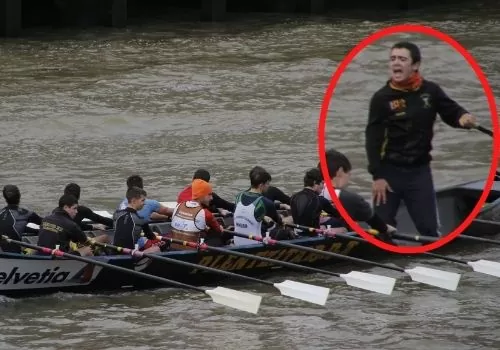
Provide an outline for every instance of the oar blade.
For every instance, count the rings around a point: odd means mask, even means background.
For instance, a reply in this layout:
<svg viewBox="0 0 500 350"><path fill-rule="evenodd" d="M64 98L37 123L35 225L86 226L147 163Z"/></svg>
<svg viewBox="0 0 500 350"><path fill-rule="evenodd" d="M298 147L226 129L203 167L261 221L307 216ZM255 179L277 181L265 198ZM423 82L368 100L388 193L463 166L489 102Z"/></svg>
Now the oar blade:
<svg viewBox="0 0 500 350"><path fill-rule="evenodd" d="M395 285L396 280L397 279L380 275L365 273L358 271L352 271L347 274L340 274L340 277L344 279L348 285L359 288L387 295L391 295Z"/></svg>
<svg viewBox="0 0 500 350"><path fill-rule="evenodd" d="M412 269L406 269L405 272L411 276L412 280L422 283L445 289L449 290L454 291L456 290L461 277L461 274L440 270L419 266Z"/></svg>
<svg viewBox="0 0 500 350"><path fill-rule="evenodd" d="M257 314L258 310L259 310L262 298L261 296L244 292L238 291L231 289L223 287L216 287L218 288L206 290L205 293L211 297L214 302L223 305L243 311L255 314Z"/></svg>
<svg viewBox="0 0 500 350"><path fill-rule="evenodd" d="M289 280L285 280L284 282L274 284L275 287L280 290L281 294L287 296L320 305L325 305L329 295L330 289L328 288L303 283Z"/></svg>
<svg viewBox="0 0 500 350"><path fill-rule="evenodd" d="M497 277L500 277L500 263L492 261L486 260L480 259L482 260L475 261L473 262L471 261L467 263L472 267L474 271Z"/></svg>

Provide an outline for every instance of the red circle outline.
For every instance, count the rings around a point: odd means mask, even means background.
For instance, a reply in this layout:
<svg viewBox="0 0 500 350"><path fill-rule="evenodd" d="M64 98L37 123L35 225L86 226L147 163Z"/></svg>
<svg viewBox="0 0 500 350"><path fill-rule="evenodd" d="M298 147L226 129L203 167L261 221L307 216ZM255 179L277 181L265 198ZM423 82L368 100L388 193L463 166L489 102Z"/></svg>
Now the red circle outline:
<svg viewBox="0 0 500 350"><path fill-rule="evenodd" d="M429 26L414 24L402 24L384 28L375 32L364 39L350 51L337 68L332 76L323 100L320 113L318 131L318 149L322 174L325 179L331 179L326 163L325 136L326 120L330 102L339 79L355 56L368 45L386 36L402 32L419 33L432 36L448 43L464 57L472 68L481 83L486 95L489 106L493 128L493 143L492 156L489 174L485 186L478 202L467 218L452 232L432 243L415 247L410 246L404 247L396 246L378 240L368 233L351 218L338 199L331 181L325 181L325 185L330 193L333 201L342 216L355 231L368 241L382 249L401 254L410 254L423 253L441 247L461 234L478 214L492 188L498 161L500 148L500 142L498 129L497 110L493 93L486 77L477 63L469 52L450 36Z"/></svg>

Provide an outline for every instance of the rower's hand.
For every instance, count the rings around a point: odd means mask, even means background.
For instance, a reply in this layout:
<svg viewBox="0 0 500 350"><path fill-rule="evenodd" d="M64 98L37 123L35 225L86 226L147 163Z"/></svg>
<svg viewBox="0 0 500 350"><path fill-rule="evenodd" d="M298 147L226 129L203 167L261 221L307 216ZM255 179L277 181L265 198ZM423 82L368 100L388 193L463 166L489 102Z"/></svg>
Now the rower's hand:
<svg viewBox="0 0 500 350"><path fill-rule="evenodd" d="M102 224L92 224L93 229L96 230L100 230L104 231L106 230L106 226Z"/></svg>
<svg viewBox="0 0 500 350"><path fill-rule="evenodd" d="M394 233L398 230L396 228L388 224L386 224L387 228L387 233L390 234Z"/></svg>
<svg viewBox="0 0 500 350"><path fill-rule="evenodd" d="M231 212L227 210L220 208L218 208L219 213L224 217L229 215Z"/></svg>
<svg viewBox="0 0 500 350"><path fill-rule="evenodd" d="M387 191L393 192L391 188L385 179L378 179L373 182L372 189L372 193L374 201L376 206L380 205L381 201L384 205L386 202L387 196L386 198Z"/></svg>
<svg viewBox="0 0 500 350"><path fill-rule="evenodd" d="M264 216L263 220L266 224L270 224L274 222L270 217L266 216Z"/></svg>
<svg viewBox="0 0 500 350"><path fill-rule="evenodd" d="M472 115L468 113L466 113L460 117L459 122L460 126L464 128L471 128L476 126L476 118Z"/></svg>
<svg viewBox="0 0 500 350"><path fill-rule="evenodd" d="M285 204L281 203L280 205L280 209L287 210L291 210L291 209L290 205Z"/></svg>

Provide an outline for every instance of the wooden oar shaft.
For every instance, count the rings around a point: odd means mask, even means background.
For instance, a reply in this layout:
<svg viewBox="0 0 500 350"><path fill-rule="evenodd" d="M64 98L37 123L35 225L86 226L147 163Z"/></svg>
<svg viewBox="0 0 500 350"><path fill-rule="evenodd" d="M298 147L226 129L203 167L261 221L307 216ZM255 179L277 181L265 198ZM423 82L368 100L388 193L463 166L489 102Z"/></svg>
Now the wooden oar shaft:
<svg viewBox="0 0 500 350"><path fill-rule="evenodd" d="M405 272L405 270L401 268L380 263L376 262L348 256L331 252L324 251L312 248L272 239L265 239L259 236L257 236L239 233L234 231L224 230L224 231L240 237L254 240L259 241L265 244L273 244L293 248L300 250L311 252L316 254L323 255L340 259L350 261L376 266L393 270L400 272Z"/></svg>
<svg viewBox="0 0 500 350"><path fill-rule="evenodd" d="M231 272L217 269L210 267L192 263L167 257L149 253L145 253L141 251L116 246L104 243L97 242L93 242L93 244L106 248L110 248L116 250L125 254L129 254L133 256L140 257L147 257L156 260L184 266L207 271L218 274L241 279L255 282L267 285L274 286L272 282L238 274Z"/></svg>
<svg viewBox="0 0 500 350"><path fill-rule="evenodd" d="M218 247L210 246L204 243L202 244L198 244L193 242L189 242L171 238L162 237L163 240L170 241L174 243L185 245L194 248L202 250L206 250L229 254L254 260L266 262L276 265L280 265L291 269L295 269L301 271L307 271L331 275L333 276L340 277L340 274L334 272L306 266L291 263L273 259L231 250Z"/></svg>
<svg viewBox="0 0 500 350"><path fill-rule="evenodd" d="M5 236L1 236L1 239L5 240L9 243L11 243L36 250L46 254L58 257L64 257L71 260L76 260L87 263L118 271L135 276L144 278L164 284L169 284L181 288L189 289L204 293L206 293L204 289L194 286L171 280L157 276L148 274L141 272L132 270L119 266L112 265L95 259L89 258L67 253L56 249L52 249L31 244L10 239Z"/></svg>

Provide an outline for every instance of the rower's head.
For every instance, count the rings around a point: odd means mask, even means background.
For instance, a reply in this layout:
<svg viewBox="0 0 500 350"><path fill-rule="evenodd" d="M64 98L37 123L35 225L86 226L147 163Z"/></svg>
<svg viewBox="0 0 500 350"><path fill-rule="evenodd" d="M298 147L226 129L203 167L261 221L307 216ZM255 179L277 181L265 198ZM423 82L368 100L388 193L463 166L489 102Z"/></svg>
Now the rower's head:
<svg viewBox="0 0 500 350"><path fill-rule="evenodd" d="M141 189L143 189L143 180L141 176L139 175L132 175L128 177L127 182L127 188L137 187Z"/></svg>
<svg viewBox="0 0 500 350"><path fill-rule="evenodd" d="M130 187L127 191L126 196L128 202L128 206L138 211L142 209L144 206L147 195L146 191L143 189L138 187L132 186L134 187Z"/></svg>
<svg viewBox="0 0 500 350"><path fill-rule="evenodd" d="M208 182L201 179L195 179L192 183L192 200L196 201L208 207L213 198L212 187Z"/></svg>
<svg viewBox="0 0 500 350"><path fill-rule="evenodd" d="M192 180L200 179L206 181L206 182L210 182L210 173L205 169L199 168L201 169L196 170L196 171L193 176L193 178Z"/></svg>
<svg viewBox="0 0 500 350"><path fill-rule="evenodd" d="M329 174L333 183L334 187L340 189L344 188L349 182L352 166L348 158L342 153L332 148L331 148L326 151L326 162ZM321 170L321 166L319 162L317 168Z"/></svg>
<svg viewBox="0 0 500 350"><path fill-rule="evenodd" d="M21 196L20 191L18 187L14 185L5 185L3 189L3 196L6 201L7 205L19 205Z"/></svg>
<svg viewBox="0 0 500 350"><path fill-rule="evenodd" d="M269 172L268 172L263 168L259 166L256 166L250 171L249 176L252 189L258 190L259 192L263 193L267 191L270 185L272 178Z"/></svg>
<svg viewBox="0 0 500 350"><path fill-rule="evenodd" d="M390 52L390 70L391 80L398 83L407 80L411 75L419 70L421 59L420 49L414 43L403 41L393 45Z"/></svg>
<svg viewBox="0 0 500 350"><path fill-rule="evenodd" d="M308 187L318 194L322 192L324 185L323 177L321 171L317 168L311 168L306 172L303 180L304 182L304 187Z"/></svg>
<svg viewBox="0 0 500 350"><path fill-rule="evenodd" d="M77 215L78 210L78 199L74 196L70 194L64 194L60 197L59 201L59 205L58 203L59 208L65 211L72 219Z"/></svg>
<svg viewBox="0 0 500 350"><path fill-rule="evenodd" d="M64 192L64 194L68 194L72 195L78 200L80 199L80 195L81 189L79 185L75 183L70 183L65 187Z"/></svg>

